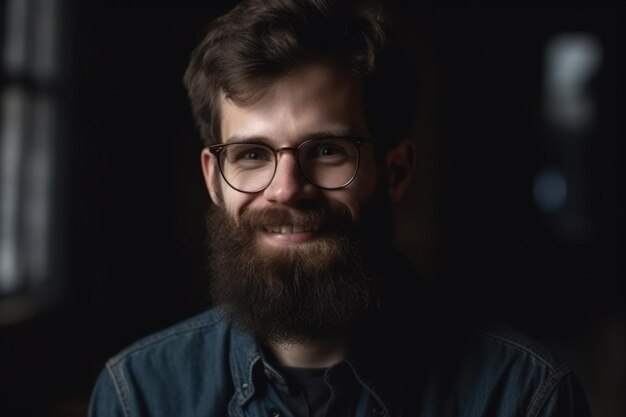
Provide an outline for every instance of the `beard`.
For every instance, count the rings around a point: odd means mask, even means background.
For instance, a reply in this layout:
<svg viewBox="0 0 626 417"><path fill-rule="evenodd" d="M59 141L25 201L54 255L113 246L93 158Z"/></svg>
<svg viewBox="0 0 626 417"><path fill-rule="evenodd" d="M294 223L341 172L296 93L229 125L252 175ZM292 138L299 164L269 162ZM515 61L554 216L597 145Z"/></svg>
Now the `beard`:
<svg viewBox="0 0 626 417"><path fill-rule="evenodd" d="M316 339L346 334L355 323L363 320L375 311L382 277L377 271L379 266L373 251L391 231L388 199L380 196L365 207L361 219L353 219L348 209L343 206L300 209L284 208L270 208L262 210L245 210L237 221L223 209L212 205L208 214L211 283L210 287L213 304L220 307L232 323L253 335L257 340L267 343L301 343ZM265 225L289 224L320 228L316 233L319 237L310 242L283 246L263 244L257 240L257 234ZM368 224L367 234L363 233L362 224Z"/></svg>

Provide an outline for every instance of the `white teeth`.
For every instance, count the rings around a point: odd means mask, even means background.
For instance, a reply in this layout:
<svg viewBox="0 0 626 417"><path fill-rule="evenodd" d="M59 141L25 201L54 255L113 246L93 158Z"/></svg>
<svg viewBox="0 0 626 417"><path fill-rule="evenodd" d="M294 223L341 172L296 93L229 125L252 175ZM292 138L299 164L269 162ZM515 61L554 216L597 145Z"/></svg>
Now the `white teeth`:
<svg viewBox="0 0 626 417"><path fill-rule="evenodd" d="M305 225L273 225L271 226L265 226L265 231L272 233L288 234L295 233L301 233L314 231L318 231L321 227L318 225L307 226Z"/></svg>

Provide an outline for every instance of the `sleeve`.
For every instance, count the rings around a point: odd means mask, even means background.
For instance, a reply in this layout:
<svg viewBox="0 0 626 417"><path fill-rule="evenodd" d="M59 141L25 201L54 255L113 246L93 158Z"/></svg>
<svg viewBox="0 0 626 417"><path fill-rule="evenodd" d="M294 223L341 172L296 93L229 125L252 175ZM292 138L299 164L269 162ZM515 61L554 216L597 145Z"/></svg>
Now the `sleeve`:
<svg viewBox="0 0 626 417"><path fill-rule="evenodd" d="M568 372L556 386L544 404L536 415L539 417L590 417L591 413L587 396L578 378L573 372Z"/></svg>
<svg viewBox="0 0 626 417"><path fill-rule="evenodd" d="M130 417L123 408L116 388L108 370L106 368L102 370L97 379L90 398L88 413L88 417Z"/></svg>

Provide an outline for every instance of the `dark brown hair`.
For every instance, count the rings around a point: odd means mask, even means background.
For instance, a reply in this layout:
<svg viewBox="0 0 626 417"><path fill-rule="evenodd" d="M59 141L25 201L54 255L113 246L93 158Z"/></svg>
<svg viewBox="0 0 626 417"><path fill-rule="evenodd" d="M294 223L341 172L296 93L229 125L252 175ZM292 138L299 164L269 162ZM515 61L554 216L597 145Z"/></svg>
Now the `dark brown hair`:
<svg viewBox="0 0 626 417"><path fill-rule="evenodd" d="M373 0L246 0L212 22L205 37L193 52L184 79L194 116L205 146L220 142L219 105L220 97L224 96L241 105L252 104L280 77L296 67L310 61L327 61L340 64L363 77L365 89L365 109L369 127L380 146L387 148L398 139L409 136L416 103L416 75L407 56L402 54L391 36L381 4Z"/></svg>

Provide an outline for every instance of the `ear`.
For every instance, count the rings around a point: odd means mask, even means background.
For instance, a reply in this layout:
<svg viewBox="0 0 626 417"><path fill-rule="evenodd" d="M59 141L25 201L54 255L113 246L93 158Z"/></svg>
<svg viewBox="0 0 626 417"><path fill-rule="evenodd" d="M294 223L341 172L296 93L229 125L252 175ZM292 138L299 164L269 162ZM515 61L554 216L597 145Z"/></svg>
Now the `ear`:
<svg viewBox="0 0 626 417"><path fill-rule="evenodd" d="M387 181L387 188L389 196L393 202L399 201L404 195L407 189L410 184L415 167L416 155L416 151L414 143L410 140L403 140L389 151L385 157L385 161Z"/></svg>
<svg viewBox="0 0 626 417"><path fill-rule="evenodd" d="M202 148L201 157L201 164L204 180L212 202L217 206L222 205L222 201L220 189L220 177L218 163L215 155L209 152L208 148Z"/></svg>

